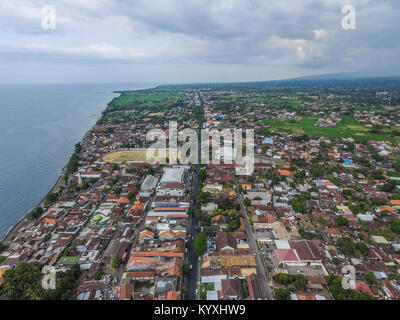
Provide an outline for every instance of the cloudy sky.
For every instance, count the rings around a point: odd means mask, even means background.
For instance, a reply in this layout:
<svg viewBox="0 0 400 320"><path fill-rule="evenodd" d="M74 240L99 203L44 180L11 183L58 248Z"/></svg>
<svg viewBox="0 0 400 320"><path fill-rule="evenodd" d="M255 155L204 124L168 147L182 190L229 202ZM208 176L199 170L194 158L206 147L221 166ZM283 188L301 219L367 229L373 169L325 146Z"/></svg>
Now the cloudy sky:
<svg viewBox="0 0 400 320"><path fill-rule="evenodd" d="M400 1L396 0L42 0L0 0L0 83L100 82L146 82L169 83L219 81L244 81L280 79L308 75L344 72L367 72L372 75L400 75ZM343 30L342 25L343 5L352 5L356 10L356 30ZM43 6L53 6L56 11L56 30L46 30L41 23L50 21L43 18Z"/></svg>

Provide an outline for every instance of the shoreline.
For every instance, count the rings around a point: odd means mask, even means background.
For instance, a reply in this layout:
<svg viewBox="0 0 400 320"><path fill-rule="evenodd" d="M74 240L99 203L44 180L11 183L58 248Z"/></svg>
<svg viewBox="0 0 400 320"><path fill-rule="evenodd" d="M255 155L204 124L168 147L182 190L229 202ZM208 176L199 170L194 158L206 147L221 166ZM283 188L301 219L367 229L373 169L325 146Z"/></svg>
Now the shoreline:
<svg viewBox="0 0 400 320"><path fill-rule="evenodd" d="M41 206L44 202L46 196L53 192L58 191L59 187L63 184L63 175L59 174L58 178L53 186L42 198L39 203L22 217L14 226L9 229L0 241L7 245L8 243L12 241L15 236L20 230L22 228L28 225L31 221L27 220L27 217L31 211ZM128 91L134 91L150 89L155 89L160 85L154 86L144 88L140 88L131 90L113 90L112 92L120 96L123 92ZM96 125L97 121L96 121L83 136L79 141L81 143L91 129ZM105 109L101 110L100 117L103 111L104 112L115 97L107 103ZM68 158L66 165L59 171L64 173L69 160Z"/></svg>
<svg viewBox="0 0 400 320"><path fill-rule="evenodd" d="M50 189L44 196L37 205L33 208L24 216L12 227L8 230L1 241L5 244L9 243L15 236L20 230L22 228L28 225L31 221L30 222L27 218L28 214L42 205L47 195L56 191L58 191L59 187L62 185L63 181L63 175L60 174L58 178L54 184ZM65 167L60 171L64 173Z"/></svg>

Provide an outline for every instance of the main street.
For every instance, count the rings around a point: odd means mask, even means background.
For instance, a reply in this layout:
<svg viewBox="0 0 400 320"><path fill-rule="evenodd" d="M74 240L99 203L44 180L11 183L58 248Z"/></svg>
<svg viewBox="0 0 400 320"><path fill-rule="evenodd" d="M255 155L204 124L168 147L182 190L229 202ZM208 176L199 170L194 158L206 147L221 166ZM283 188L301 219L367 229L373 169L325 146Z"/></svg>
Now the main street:
<svg viewBox="0 0 400 320"><path fill-rule="evenodd" d="M194 251L193 240L196 235L199 221L194 213L195 213L198 207L197 199L198 195L198 176L200 169L200 163L201 147L200 134L198 134L198 160L196 165L196 169L194 174L193 187L193 201L192 205L193 209L193 213L189 219L189 235L188 262L192 267L189 272L187 278L187 300L196 300L197 296L196 295L197 283L199 280L200 269L199 260ZM202 121L199 120L199 133L202 125ZM199 95L201 103L201 108L203 108L203 103Z"/></svg>
<svg viewBox="0 0 400 320"><path fill-rule="evenodd" d="M263 292L265 297L269 300L274 300L274 297L269 288L264 265L263 265L261 256L253 236L253 234L247 215L243 202L242 194L239 190L239 188L236 176L235 177L235 185L236 185L239 202L243 213L246 229L249 241L249 245L255 254L255 258L257 267L257 277L261 284L261 288Z"/></svg>

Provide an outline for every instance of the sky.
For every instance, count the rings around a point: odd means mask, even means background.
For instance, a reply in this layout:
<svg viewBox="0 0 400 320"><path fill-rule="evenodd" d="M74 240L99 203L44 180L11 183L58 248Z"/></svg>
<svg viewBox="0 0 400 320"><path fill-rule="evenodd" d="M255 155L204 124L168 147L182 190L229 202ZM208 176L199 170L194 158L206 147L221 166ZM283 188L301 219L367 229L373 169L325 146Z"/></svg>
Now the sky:
<svg viewBox="0 0 400 320"><path fill-rule="evenodd" d="M374 76L387 76L400 75L400 1L396 0L55 0L0 0L0 83L113 83L134 82L163 83L230 82L272 80L312 75L348 72L364 72ZM342 20L348 14L341 11L346 4L355 7L355 29L348 30L342 27ZM50 5L55 11L55 20L43 10ZM50 24L55 21L55 28Z"/></svg>

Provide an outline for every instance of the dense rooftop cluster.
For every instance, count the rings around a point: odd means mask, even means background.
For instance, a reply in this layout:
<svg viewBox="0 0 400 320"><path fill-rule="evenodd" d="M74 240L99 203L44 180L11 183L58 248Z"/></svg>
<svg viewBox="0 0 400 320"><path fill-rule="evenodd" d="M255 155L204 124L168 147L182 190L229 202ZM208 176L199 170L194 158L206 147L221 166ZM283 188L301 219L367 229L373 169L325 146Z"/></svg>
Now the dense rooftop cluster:
<svg viewBox="0 0 400 320"><path fill-rule="evenodd" d="M57 184L37 208L24 219L0 247L0 274L2 295L15 298L27 297L27 293L9 285L19 273L40 271L43 265L57 266L60 271L58 277L71 279L62 294L34 290L34 299L53 294L59 298L95 299L176 300L190 296L189 283L195 276L197 281L196 297L203 300L264 299L320 300L343 299L400 299L400 168L399 91L388 92L369 86L359 91L341 87L323 89L311 87L257 89L213 87L202 88L177 86L125 92L111 102L96 125L88 132L76 149ZM150 128L168 132L169 121L176 121L179 129L254 129L255 169L251 175L236 175L234 163L188 165L178 164L147 164L143 154L151 142L145 140ZM341 282L345 265L355 269L355 287L344 289ZM188 256L192 249L199 258L198 274ZM195 234L190 226L197 222Z"/></svg>

